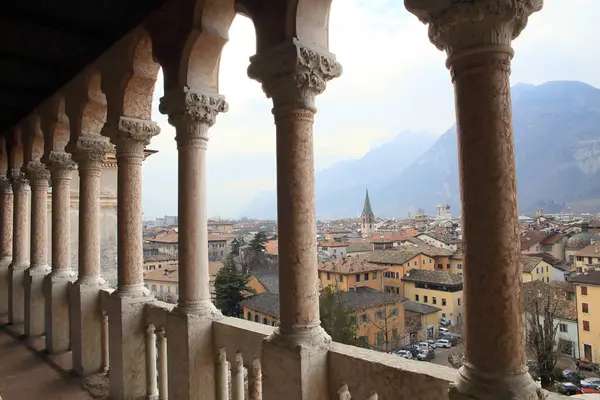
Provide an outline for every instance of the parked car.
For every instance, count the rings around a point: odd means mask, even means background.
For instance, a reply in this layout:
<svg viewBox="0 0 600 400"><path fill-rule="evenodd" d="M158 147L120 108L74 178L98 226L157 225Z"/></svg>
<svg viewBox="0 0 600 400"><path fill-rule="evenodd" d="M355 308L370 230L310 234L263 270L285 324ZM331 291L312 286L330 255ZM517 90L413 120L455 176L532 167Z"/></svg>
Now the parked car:
<svg viewBox="0 0 600 400"><path fill-rule="evenodd" d="M412 353L408 350L398 350L398 351L394 353L394 354L407 359L412 359L413 357Z"/></svg>
<svg viewBox="0 0 600 400"><path fill-rule="evenodd" d="M421 351L430 350L435 348L434 343L436 342L431 343L428 341L424 342L420 342L418 345L418 346Z"/></svg>
<svg viewBox="0 0 600 400"><path fill-rule="evenodd" d="M590 361L586 360L582 359L584 360L576 360L576 367L581 370L583 370L594 371L594 372L599 370L598 366L599 365Z"/></svg>
<svg viewBox="0 0 600 400"><path fill-rule="evenodd" d="M561 377L564 381L568 381L574 383L578 383L582 380L586 378L585 377L580 371L574 370L563 370L561 373Z"/></svg>
<svg viewBox="0 0 600 400"><path fill-rule="evenodd" d="M420 347L417 345L407 345L399 348L398 350L402 350L410 352L412 356L412 358L416 358L417 355L420 351Z"/></svg>
<svg viewBox="0 0 600 400"><path fill-rule="evenodd" d="M594 385L600 386L600 378L594 377L589 377L591 378L586 378L581 380L580 382L583 386L583 384Z"/></svg>
<svg viewBox="0 0 600 400"><path fill-rule="evenodd" d="M441 338L449 341L452 347L458 345L459 339L454 335L450 334L442 337Z"/></svg>
<svg viewBox="0 0 600 400"><path fill-rule="evenodd" d="M600 385L589 383L584 383L584 380L580 385L580 389L583 394L598 393L600 393Z"/></svg>
<svg viewBox="0 0 600 400"><path fill-rule="evenodd" d="M569 396L577 394L582 394L581 388L575 384L574 383L566 382L567 383L562 383L557 386L557 389L558 393Z"/></svg>
<svg viewBox="0 0 600 400"><path fill-rule="evenodd" d="M426 351L422 351L417 355L417 359L421 361L427 361L431 360L435 358L435 351L433 350L424 350Z"/></svg>
<svg viewBox="0 0 600 400"><path fill-rule="evenodd" d="M451 325L451 321L447 319L444 317L442 317L439 322L440 325L446 327Z"/></svg>
<svg viewBox="0 0 600 400"><path fill-rule="evenodd" d="M447 335L451 333L448 328L443 327L439 327L438 330L439 334L442 335Z"/></svg>
<svg viewBox="0 0 600 400"><path fill-rule="evenodd" d="M435 343L435 347L438 348L451 348L452 346L448 339L438 339Z"/></svg>

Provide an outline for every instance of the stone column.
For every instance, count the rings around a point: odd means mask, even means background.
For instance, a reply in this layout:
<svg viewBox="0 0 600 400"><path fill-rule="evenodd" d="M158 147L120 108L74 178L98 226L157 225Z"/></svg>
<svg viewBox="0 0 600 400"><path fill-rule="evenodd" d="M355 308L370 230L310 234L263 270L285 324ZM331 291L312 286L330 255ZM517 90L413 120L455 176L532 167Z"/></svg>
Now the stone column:
<svg viewBox="0 0 600 400"><path fill-rule="evenodd" d="M106 287L105 281L100 274L100 179L102 168L102 163L106 158L106 153L113 148L106 138L98 136L82 136L77 140L74 158L78 165L80 179L78 279L71 287L70 300L70 331L73 355L73 368L78 375L85 376L100 372L102 368L102 316L99 304L100 290Z"/></svg>
<svg viewBox="0 0 600 400"><path fill-rule="evenodd" d="M30 189L29 182L19 170L11 170L14 196L13 241L13 257L12 262L9 267L9 323L14 324L23 324L25 313L25 302L24 281L25 271L29 266L29 230L28 232L29 197Z"/></svg>
<svg viewBox="0 0 600 400"><path fill-rule="evenodd" d="M4 174L0 178L0 269L0 315L9 314L9 283L10 281L9 266L12 260L13 214L13 194L11 182Z"/></svg>
<svg viewBox="0 0 600 400"><path fill-rule="evenodd" d="M459 156L465 261L464 279L465 299L465 353L466 361L450 391L451 399L538 399L542 396L527 371L525 349L525 331L523 311L518 214L509 74L512 55L511 42L525 26L529 15L541 8L542 0L457 2L441 7L432 7L430 2L407 1L407 8L429 25L429 37L435 45L448 53L447 63L454 83Z"/></svg>
<svg viewBox="0 0 600 400"><path fill-rule="evenodd" d="M46 348L52 355L68 351L70 347L70 338L69 331L70 321L69 314L68 289L69 283L75 281L76 275L71 268L70 207L71 175L75 167L70 154L63 152L54 152L49 153L48 164L51 171L52 191L52 271L46 277L44 284L46 335Z"/></svg>
<svg viewBox="0 0 600 400"><path fill-rule="evenodd" d="M314 190L313 120L316 111L315 97L324 91L328 80L340 76L342 69L333 54L314 50L295 40L280 45L265 53L252 56L248 76L262 82L265 93L273 100L276 131L279 260L280 288L280 325L278 331L263 348L264 394L266 399L283 398L294 392L294 399L328 399L326 356L330 338L320 326L317 257L315 197ZM288 358L285 370L278 361L283 357ZM298 386L281 385L285 381L297 382Z"/></svg>
<svg viewBox="0 0 600 400"><path fill-rule="evenodd" d="M182 371L177 374L171 374L169 381L169 398L173 400L206 398L211 399L215 392L214 354L211 348L212 344L211 327L213 319L219 318L220 314L211 302L209 284L206 194L206 153L209 129L215 122L217 113L227 111L228 106L224 99L219 96L186 89L180 92L167 92L161 100L160 112L169 116L169 121L176 129L176 138L178 150L178 200L179 234L179 297L177 306L168 319L167 329L171 338L168 342L169 364L169 371Z"/></svg>
<svg viewBox="0 0 600 400"><path fill-rule="evenodd" d="M104 134L110 137L116 148L118 171L118 199L117 203L118 219L118 288L111 294L108 311L110 323L109 341L111 384L111 398L116 399L130 399L155 396L157 393L147 393L146 376L147 371L144 356L146 351L143 305L154 298L144 286L143 271L142 204L142 164L144 157L144 149L154 135L158 134L160 130L156 123L122 116L116 126L107 123L103 129Z"/></svg>
<svg viewBox="0 0 600 400"><path fill-rule="evenodd" d="M45 325L45 308L42 288L45 277L51 271L47 261L47 212L48 206L47 202L50 173L40 161L31 161L27 167L32 192L31 205L31 263L25 274L25 335L29 337L36 337L44 335Z"/></svg>

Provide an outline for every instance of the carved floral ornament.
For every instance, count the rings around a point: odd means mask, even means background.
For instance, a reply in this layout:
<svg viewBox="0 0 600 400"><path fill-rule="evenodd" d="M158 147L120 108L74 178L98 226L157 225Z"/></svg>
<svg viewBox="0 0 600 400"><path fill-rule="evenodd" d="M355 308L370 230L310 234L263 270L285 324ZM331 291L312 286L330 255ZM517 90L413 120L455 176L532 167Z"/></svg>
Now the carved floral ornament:
<svg viewBox="0 0 600 400"><path fill-rule="evenodd" d="M5 175L0 175L0 189L3 193L8 194L12 194L12 187L11 180Z"/></svg>
<svg viewBox="0 0 600 400"><path fill-rule="evenodd" d="M444 50L450 55L459 50L474 46L497 45L509 46L512 40L516 38L526 26L528 18L531 14L541 10L544 0L446 0L405 0L405 6L407 10L417 16L419 20L429 26L429 39L440 50Z"/></svg>
<svg viewBox="0 0 600 400"><path fill-rule="evenodd" d="M215 124L217 113L227 112L229 108L227 103L223 97L195 91L186 87L181 91L167 93L160 99L159 110L162 114L168 115L170 124L177 126L178 122L183 120L189 123L201 123L205 124L209 127Z"/></svg>
<svg viewBox="0 0 600 400"><path fill-rule="evenodd" d="M262 83L264 91L269 98L273 98L275 103L285 103L294 102L299 106L307 108L314 108L314 97L324 91L329 80L341 76L343 70L341 65L335 60L335 56L330 53L322 53L303 45L295 38L292 43L284 43L263 54L259 54L250 58L251 63L247 71L249 77Z"/></svg>
<svg viewBox="0 0 600 400"><path fill-rule="evenodd" d="M46 181L45 183L47 186L47 182L50 178L50 173L42 162L38 161L32 161L27 164L27 176L32 183L36 183L42 181Z"/></svg>
<svg viewBox="0 0 600 400"><path fill-rule="evenodd" d="M102 162L106 160L107 153L112 151L113 147L106 137L100 136L81 136L77 141L75 154L77 161L97 161Z"/></svg>
<svg viewBox="0 0 600 400"><path fill-rule="evenodd" d="M29 181L21 171L20 169L14 169L14 168L10 170L10 176L9 178L12 182L14 192L18 192L29 189Z"/></svg>
<svg viewBox="0 0 600 400"><path fill-rule="evenodd" d="M118 123L118 128L117 139L125 140L129 140L142 143L146 145L150 143L150 139L160 133L160 127L155 122L151 121L121 116Z"/></svg>
<svg viewBox="0 0 600 400"><path fill-rule="evenodd" d="M47 165L52 169L58 169L73 170L76 166L70 154L65 152L55 151L51 151L47 159Z"/></svg>

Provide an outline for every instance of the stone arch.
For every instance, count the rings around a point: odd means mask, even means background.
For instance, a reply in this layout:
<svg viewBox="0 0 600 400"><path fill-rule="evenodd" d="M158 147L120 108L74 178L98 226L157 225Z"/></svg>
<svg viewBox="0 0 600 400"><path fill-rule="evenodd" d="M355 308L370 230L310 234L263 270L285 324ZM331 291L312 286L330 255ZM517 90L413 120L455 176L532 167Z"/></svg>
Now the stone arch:
<svg viewBox="0 0 600 400"><path fill-rule="evenodd" d="M41 159L44 153L44 139L41 127L41 120L40 115L35 112L23 120L22 125L21 133L24 152L23 166L26 167L29 162L40 162Z"/></svg>
<svg viewBox="0 0 600 400"><path fill-rule="evenodd" d="M6 137L6 141L8 158L8 166L9 170L20 172L20 170L23 165L24 158L22 141L21 128L19 125L14 125L9 132Z"/></svg>
<svg viewBox="0 0 600 400"><path fill-rule="evenodd" d="M331 0L284 0L277 2L265 8L260 0L236 0L236 10L241 13L250 17L253 22L256 33L257 53L262 53L279 44L296 38L305 45L320 50L329 51L329 18L331 6Z"/></svg>
<svg viewBox="0 0 600 400"><path fill-rule="evenodd" d="M65 90L65 109L69 121L70 139L69 143L74 144L80 136L98 136L100 133L106 118L106 98L101 87L101 75L99 69L90 69L85 71L72 81Z"/></svg>
<svg viewBox="0 0 600 400"><path fill-rule="evenodd" d="M61 92L58 92L49 99L40 107L41 121L41 128L44 138L44 158L47 158L51 152L64 152L70 138L69 124L69 120L66 114L65 97Z"/></svg>
<svg viewBox="0 0 600 400"><path fill-rule="evenodd" d="M8 155L7 151L9 150L7 148L6 137L2 136L0 136L0 175L7 176L9 167Z"/></svg>

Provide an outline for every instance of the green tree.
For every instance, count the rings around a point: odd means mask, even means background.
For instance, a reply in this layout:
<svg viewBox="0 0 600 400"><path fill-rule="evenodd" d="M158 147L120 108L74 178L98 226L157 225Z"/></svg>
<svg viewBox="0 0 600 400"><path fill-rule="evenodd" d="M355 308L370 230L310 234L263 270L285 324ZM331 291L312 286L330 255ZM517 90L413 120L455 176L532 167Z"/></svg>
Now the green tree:
<svg viewBox="0 0 600 400"><path fill-rule="evenodd" d="M266 249L264 244L268 241L266 233L262 231L260 231L255 234L253 238L250 242L249 244L250 248L253 252L264 252Z"/></svg>
<svg viewBox="0 0 600 400"><path fill-rule="evenodd" d="M243 238L236 238L232 240L231 246L231 250L230 254L235 256L239 256L239 252L241 247L242 247L246 244Z"/></svg>
<svg viewBox="0 0 600 400"><path fill-rule="evenodd" d="M321 291L320 298L320 317L322 325L326 332L331 336L334 341L346 344L357 345L357 324L355 314L343 302L340 292L331 286L328 286Z"/></svg>
<svg viewBox="0 0 600 400"><path fill-rule="evenodd" d="M238 317L242 315L243 311L240 303L246 298L248 293L253 294L257 293L251 288L247 286L251 276L238 273L236 265L232 255L228 255L223 266L219 270L215 279L215 304L221 311L224 315L229 316Z"/></svg>

